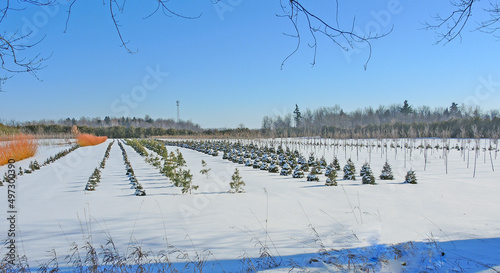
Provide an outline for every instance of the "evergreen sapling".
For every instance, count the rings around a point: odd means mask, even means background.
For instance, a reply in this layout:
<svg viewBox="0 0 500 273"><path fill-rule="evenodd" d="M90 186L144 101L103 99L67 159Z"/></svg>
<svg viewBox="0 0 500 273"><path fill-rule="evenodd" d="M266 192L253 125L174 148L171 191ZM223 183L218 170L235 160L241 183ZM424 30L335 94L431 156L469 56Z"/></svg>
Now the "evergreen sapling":
<svg viewBox="0 0 500 273"><path fill-rule="evenodd" d="M203 160L202 161L202 167L205 169L200 170L200 172L202 175L206 175L207 179L209 176L209 170L210 172L211 168L205 168L207 167L207 163Z"/></svg>
<svg viewBox="0 0 500 273"><path fill-rule="evenodd" d="M334 168L332 169L331 169L327 176L327 179L325 185L328 186L337 186L337 180L336 182L337 176L337 172Z"/></svg>
<svg viewBox="0 0 500 273"><path fill-rule="evenodd" d="M415 184L417 184L417 180L416 176L415 171L411 170L409 171L408 171L405 177L405 179L404 183Z"/></svg>
<svg viewBox="0 0 500 273"><path fill-rule="evenodd" d="M368 164L365 164L364 167L364 173L362 177L362 183L364 184L368 184L375 185L375 178L373 174L373 172Z"/></svg>
<svg viewBox="0 0 500 273"><path fill-rule="evenodd" d="M332 163L334 168L336 171L340 171L341 170L339 162L337 157L335 155L335 157Z"/></svg>
<svg viewBox="0 0 500 273"><path fill-rule="evenodd" d="M348 180L356 180L355 177L356 169L355 171L355 166L351 159L348 159L347 163L344 167L343 172L344 170L344 175L343 179Z"/></svg>
<svg viewBox="0 0 500 273"><path fill-rule="evenodd" d="M388 162L386 161L383 167L382 172L380 176L380 179L383 180L394 180L394 175L393 177L392 169Z"/></svg>
<svg viewBox="0 0 500 273"><path fill-rule="evenodd" d="M360 176L363 177L365 175L367 168L370 168L368 163L366 161L361 168L360 172Z"/></svg>
<svg viewBox="0 0 500 273"><path fill-rule="evenodd" d="M245 184L239 174L239 170L236 168L235 167L235 171L232 176L232 182L230 182L230 190L227 192L232 193L243 193L244 191L243 186L245 186Z"/></svg>

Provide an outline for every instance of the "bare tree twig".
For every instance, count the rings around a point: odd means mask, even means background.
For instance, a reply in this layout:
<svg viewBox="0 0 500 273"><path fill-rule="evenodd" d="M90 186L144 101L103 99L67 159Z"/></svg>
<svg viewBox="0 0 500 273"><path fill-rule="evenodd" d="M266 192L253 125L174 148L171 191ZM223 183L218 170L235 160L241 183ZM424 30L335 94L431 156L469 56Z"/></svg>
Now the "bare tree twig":
<svg viewBox="0 0 500 273"><path fill-rule="evenodd" d="M435 30L438 37L436 44L442 43L446 44L452 41L456 38L461 36L462 31L468 22L472 14L472 6L479 0L459 0L455 1L451 1L452 6L456 9L450 14L446 17L442 17L437 13L432 19L438 23L433 24L425 23L425 29L430 30ZM445 29L441 31L441 29Z"/></svg>
<svg viewBox="0 0 500 273"><path fill-rule="evenodd" d="M287 17L291 22L296 33L296 35L287 35L298 39L296 48L286 57L282 63L281 68L282 70L286 61L299 51L301 39L301 28L298 23L299 16L304 17L306 22L305 26L308 30L313 41L310 45L308 46L314 50L312 64L314 66L316 62L318 42L317 33L319 33L331 40L335 45L346 51L354 48L356 44L363 44L368 45L368 56L364 66L365 71L372 55L372 48L371 41L377 39L387 36L392 30L392 29L386 33L380 33L364 35L365 34L358 33L354 30L355 18L353 20L353 26L349 29L341 29L339 21L339 5L338 0L336 0L335 22L336 26L333 26L318 16L307 9L297 0L281 0L281 5L284 15L279 15L279 17ZM342 44L342 43L348 44L346 46Z"/></svg>
<svg viewBox="0 0 500 273"><path fill-rule="evenodd" d="M476 23L478 26L472 30L480 31L494 36L500 39L500 36L496 34L500 29L500 7L497 0L490 0L488 8L483 8L479 7L480 0L450 0L452 7L454 7L453 11L445 17L437 14L433 17L433 23L425 23L425 29L435 31L437 36L436 45L441 43L446 44L458 38L460 38L463 31L473 15L482 13L489 15L489 19L484 20Z"/></svg>

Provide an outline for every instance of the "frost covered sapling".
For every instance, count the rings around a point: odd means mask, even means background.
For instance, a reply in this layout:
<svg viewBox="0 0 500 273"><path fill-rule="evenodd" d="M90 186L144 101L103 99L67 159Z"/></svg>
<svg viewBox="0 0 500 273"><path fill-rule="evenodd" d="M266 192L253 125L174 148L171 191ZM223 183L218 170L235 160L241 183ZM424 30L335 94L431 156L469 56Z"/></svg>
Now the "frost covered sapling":
<svg viewBox="0 0 500 273"><path fill-rule="evenodd" d="M373 172L368 164L366 163L364 166L364 170L362 178L362 183L364 184L368 184L375 185L375 178L373 174Z"/></svg>
<svg viewBox="0 0 500 273"><path fill-rule="evenodd" d="M307 181L315 181L319 182L319 177L316 175L320 172L318 172L319 167L313 167L307 177Z"/></svg>
<svg viewBox="0 0 500 273"><path fill-rule="evenodd" d="M253 163L253 165L252 165L254 169L260 169L260 168L262 164L263 163L261 163L259 158L256 158Z"/></svg>
<svg viewBox="0 0 500 273"><path fill-rule="evenodd" d="M227 192L232 193L243 193L244 191L243 186L245 186L245 184L242 179L237 168L235 168L235 171L232 176L232 182L230 182L230 190Z"/></svg>
<svg viewBox="0 0 500 273"><path fill-rule="evenodd" d="M319 162L319 166L322 168L326 168L327 164L326 160L324 156L323 155Z"/></svg>
<svg viewBox="0 0 500 273"><path fill-rule="evenodd" d="M333 166L336 171L340 171L341 170L338 159L335 155L335 157L332 163Z"/></svg>
<svg viewBox="0 0 500 273"><path fill-rule="evenodd" d="M333 167L333 170L332 168L327 176L327 179L325 185L328 186L337 186L337 182L336 180L337 176L337 172Z"/></svg>
<svg viewBox="0 0 500 273"><path fill-rule="evenodd" d="M349 158L346 165L344 167L343 172L344 170L344 175L343 179L348 180L355 180L355 172L356 174L355 166L351 159Z"/></svg>
<svg viewBox="0 0 500 273"><path fill-rule="evenodd" d="M405 177L405 179L404 183L415 184L417 184L417 180L416 176L415 171L411 170L409 171L408 171Z"/></svg>
<svg viewBox="0 0 500 273"><path fill-rule="evenodd" d="M273 161L269 167L268 172L273 173L278 173L279 171L279 167L277 163L275 162L277 161Z"/></svg>
<svg viewBox="0 0 500 273"><path fill-rule="evenodd" d="M314 155L314 153L311 153L309 157L308 164L308 166L315 166L317 165Z"/></svg>
<svg viewBox="0 0 500 273"><path fill-rule="evenodd" d="M360 176L363 177L365 175L367 167L368 169L369 167L369 165L366 161L361 168L360 172Z"/></svg>
<svg viewBox="0 0 500 273"><path fill-rule="evenodd" d="M292 178L302 178L304 177L304 173L301 169L299 165L298 164L295 168L295 169L292 176L294 177Z"/></svg>
<svg viewBox="0 0 500 273"><path fill-rule="evenodd" d="M380 179L383 180L394 180L394 176L393 175L391 166L389 165L387 161L386 161L383 167L382 172L380 176Z"/></svg>
<svg viewBox="0 0 500 273"><path fill-rule="evenodd" d="M289 164L287 163L285 163L282 168L280 174L280 175L285 176L287 176L291 174L292 172L292 170Z"/></svg>

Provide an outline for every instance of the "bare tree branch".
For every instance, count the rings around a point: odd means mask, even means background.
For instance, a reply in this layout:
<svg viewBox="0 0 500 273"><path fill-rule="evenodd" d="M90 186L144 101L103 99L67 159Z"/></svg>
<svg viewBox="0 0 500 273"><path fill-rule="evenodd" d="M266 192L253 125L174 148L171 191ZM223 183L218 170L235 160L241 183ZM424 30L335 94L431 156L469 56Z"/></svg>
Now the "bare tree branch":
<svg viewBox="0 0 500 273"><path fill-rule="evenodd" d="M5 32L0 35L0 56L1 70L9 74L26 73L33 75L36 79L40 80L36 73L45 67L41 64L48 58L41 57L40 54L33 57L26 57L24 52L38 45L44 38L44 37L35 42L30 42L32 32L25 34L19 34L17 30L14 34L8 34ZM55 0L17 0L13 6L10 0L6 0L5 4L0 9L0 24L3 22L9 12L18 12L24 10L24 4L39 6L50 6L55 4ZM12 77L12 75L0 75L0 81L4 81L7 79Z"/></svg>
<svg viewBox="0 0 500 273"><path fill-rule="evenodd" d="M28 73L40 80L35 73L43 68L42 64L46 59L37 54L35 57L29 58L20 56L22 51L26 50L35 46L43 40L43 38L37 42L27 45L26 46L23 42L32 34L30 33L26 35L17 37L17 33L8 37L0 36L0 58L1 66L2 70L12 73ZM2 76L0 80L5 80L10 77Z"/></svg>
<svg viewBox="0 0 500 273"><path fill-rule="evenodd" d="M109 0L109 4L110 14L117 33L121 42L123 47L125 48L128 53L133 54L138 52L136 51L131 51L127 45L129 42L130 41L125 42L121 33L120 26L116 18L116 15L113 9L113 6L115 3L120 11L121 9L118 3L117 4L117 0Z"/></svg>
<svg viewBox="0 0 500 273"><path fill-rule="evenodd" d="M355 50L356 48L367 47L367 56L364 68L366 70L372 55L372 40L379 39L391 33L392 29L385 33L369 33L365 34L355 28L356 18L352 19L352 25L345 28L339 19L340 9L339 0L334 0L335 10L331 18L324 18L306 8L303 0L279 0L282 10L282 14L276 16L290 20L294 34L284 34L297 40L295 48L286 56L281 65L282 70L287 61L298 52L305 39L304 35L309 36L307 45L313 50L311 65L315 66L321 37L326 37L337 47L344 51ZM461 38L461 34L470 20L473 13L479 10L489 15L488 19L479 22L475 30L490 34L499 38L498 31L500 27L500 7L497 0L489 0L489 7L481 9L477 7L480 0L450 0L453 11L445 17L437 15L433 18L433 24L426 24L426 29L434 30L438 35L437 44L441 43L445 44L457 38ZM40 43L43 38L33 43L29 34L17 35L4 34L0 34L0 59L2 72L11 73L29 73L36 77L36 72L43 68L42 63L47 59L37 55L33 57L25 57L23 51L30 52L33 47ZM47 6L57 4L57 0L5 0L0 6L0 27L10 12L20 12L30 5L39 6ZM127 52L132 54L137 52L130 49L128 45L129 41L124 38L118 16L125 11L126 0L103 0L103 5L109 4L109 14L121 44ZM143 18L149 18L161 11L162 15L191 19L199 18L202 14L195 16L186 16L173 10L169 4L169 0L149 0L149 3L154 3L153 11ZM69 4L64 32L68 30L70 18L77 0L67 0ZM0 80L11 77L7 75L0 75ZM221 0L209 0L215 5Z"/></svg>
<svg viewBox="0 0 500 273"><path fill-rule="evenodd" d="M489 19L477 22L477 26L474 30L483 32L494 36L500 39L500 36L496 34L500 29L500 7L497 0L489 0L489 6L484 9L479 6L480 0L451 0L450 3L454 10L445 17L443 17L437 13L433 18L434 23L425 23L425 29L435 31L437 36L436 45L441 43L446 44L456 39L461 37L463 31L473 15L474 14L479 14L483 13L489 16Z"/></svg>
<svg viewBox="0 0 500 273"><path fill-rule="evenodd" d="M313 43L308 45L314 50L312 65L314 66L316 61L318 42L316 34L319 33L331 40L335 45L346 51L354 49L355 44L363 44L367 45L369 50L367 59L363 68L366 70L372 54L372 48L371 41L377 39L387 36L392 30L392 29L386 33L378 34L380 33L366 35L358 33L354 30L355 19L353 19L353 26L349 29L342 29L340 26L338 17L339 11L339 2L336 0L335 22L336 26L334 27L318 16L307 9L297 0L280 0L284 15L280 15L280 17L287 17L291 22L297 34L291 36L297 38L297 46L285 59L282 63L281 68L283 69L284 63L297 52L300 46L301 36L300 27L298 24L298 19L300 16L304 17L306 22L305 26L313 39ZM342 43L348 44L346 46L342 44Z"/></svg>
<svg viewBox="0 0 500 273"><path fill-rule="evenodd" d="M500 38L500 36L496 34L500 29L500 6L498 2L492 3L494 2L490 2L490 7L483 10L488 13L489 13L490 17L490 19L486 20L481 23L477 29L478 30L485 33L490 34L498 38Z"/></svg>
<svg viewBox="0 0 500 273"><path fill-rule="evenodd" d="M133 54L138 52L136 51L132 51L128 46L129 41L125 41L122 34L121 30L121 26L118 21L116 16L117 16L113 9L113 4L117 7L120 13L123 13L126 1L127 0L123 0L122 4L118 3L118 0L109 0L110 10L110 14L116 31L118 35L122 45L128 53ZM200 18L201 14L197 16L192 17L183 15L174 11L167 6L168 0L154 0L156 3L156 7L153 12L143 18L148 19L159 11L161 10L163 14L169 17L174 16L186 19L195 19Z"/></svg>
<svg viewBox="0 0 500 273"><path fill-rule="evenodd" d="M72 0L72 1L69 7L67 12L68 14L66 21L64 33L66 33L68 28L68 24L70 19L71 14L73 5L74 5L77 0Z"/></svg>
<svg viewBox="0 0 500 273"><path fill-rule="evenodd" d="M456 38L461 36L462 31L466 25L470 18L472 14L472 8L474 4L480 0L452 0L451 3L455 10L450 14L446 17L442 17L437 13L432 19L437 22L434 24L425 23L425 28L428 30L435 30L438 37L436 44L442 43L446 44L450 42Z"/></svg>

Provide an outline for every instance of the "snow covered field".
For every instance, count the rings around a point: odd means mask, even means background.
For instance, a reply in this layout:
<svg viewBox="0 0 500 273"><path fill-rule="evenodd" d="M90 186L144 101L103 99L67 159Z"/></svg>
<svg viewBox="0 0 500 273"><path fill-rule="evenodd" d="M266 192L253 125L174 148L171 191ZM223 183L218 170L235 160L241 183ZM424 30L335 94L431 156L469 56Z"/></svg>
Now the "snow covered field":
<svg viewBox="0 0 500 273"><path fill-rule="evenodd" d="M137 178L147 192L146 197L135 196L128 180L121 151L116 142L112 146L99 186L93 192L83 191L88 179L103 157L110 140L95 147L81 147L63 158L32 173L18 177L16 195L17 216L16 231L18 254L27 256L32 270L56 257L61 271L72 271L76 268L64 257L78 253L83 261L88 252L86 246L93 245L99 254L110 248L110 238L121 257L136 257L138 247L152 258L164 253L174 268L191 273L203 266L203 272L237 272L257 269L275 272L287 272L294 267L296 271L328 272L342 269L399 272L404 271L459 272L500 271L500 166L496 151L480 150L474 178L474 150L468 154L452 148L447 155L442 149L428 149L426 169L423 149L396 149L389 147L393 140L385 140L389 148L377 147L377 140L360 140L364 146L343 146L347 142L328 140L315 140L317 145L312 145L310 139L287 140L291 149L297 149L306 157L313 151L316 157L324 156L329 164L337 156L342 167L350 157L358 172L363 163L369 162L377 179L386 160L391 164L395 177L393 181L376 180L377 185L362 185L360 177L355 181L344 181L339 171L338 187L324 187L326 177L320 174L320 182L307 182L305 178L297 179L254 169L222 159L222 152L216 157L179 147L193 176L193 183L201 187L192 194L184 194L129 146L124 145ZM7 191L5 186L0 188L0 227L2 239L7 239ZM229 182L236 167L245 182L245 194L228 194ZM42 147L34 158L41 162L70 145L49 145ZM403 184L405 173L411 169L416 171L418 185ZM429 144L433 147L444 144L440 139L415 140L412 146ZM200 174L202 159L211 170L208 178ZM32 158L15 164L27 168ZM450 147L464 144L458 140L450 140ZM483 140L480 147L489 147L489 140ZM0 175L7 170L7 166L0 166ZM397 140L404 147L405 140ZM3 245L2 254L8 250ZM177 148L168 146L169 151Z"/></svg>

